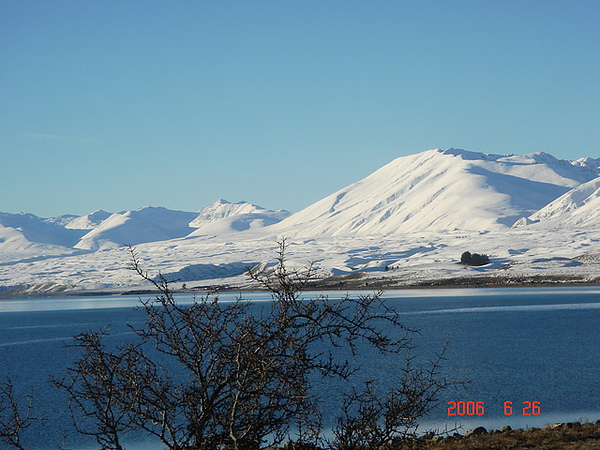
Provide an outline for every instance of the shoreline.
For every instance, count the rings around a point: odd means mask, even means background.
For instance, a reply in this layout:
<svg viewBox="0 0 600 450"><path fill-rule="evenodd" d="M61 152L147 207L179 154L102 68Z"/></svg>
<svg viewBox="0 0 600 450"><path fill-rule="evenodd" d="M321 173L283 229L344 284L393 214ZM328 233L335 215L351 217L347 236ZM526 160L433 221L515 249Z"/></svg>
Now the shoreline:
<svg viewBox="0 0 600 450"><path fill-rule="evenodd" d="M600 420L593 422L573 422L551 423L541 427L513 429L509 426L504 426L497 430L488 430L481 426L467 431L463 434L457 433L446 436L425 435L421 440L421 449L426 450L439 450L443 449L454 450L483 449L496 450L524 448L546 450L561 448L562 449L587 449L600 448ZM389 447L398 449L405 448L401 445Z"/></svg>
<svg viewBox="0 0 600 450"><path fill-rule="evenodd" d="M511 277L485 276L475 277L461 277L430 279L424 279L417 282L409 283L391 278L377 278L369 277L366 273L361 272L348 275L332 277L307 283L303 291L371 291L444 289L521 288L578 287L600 287L600 278L595 280L583 279L574 279L570 277L543 277L539 275ZM134 286L95 290L77 289L45 283L41 286L31 285L19 285L6 288L0 291L0 300L52 297L91 297L129 295L153 295L157 293L156 289L149 287ZM183 289L178 289L173 282L173 293L178 294L204 294L208 292L220 293L237 292L268 292L263 289L248 285L224 284L198 285Z"/></svg>

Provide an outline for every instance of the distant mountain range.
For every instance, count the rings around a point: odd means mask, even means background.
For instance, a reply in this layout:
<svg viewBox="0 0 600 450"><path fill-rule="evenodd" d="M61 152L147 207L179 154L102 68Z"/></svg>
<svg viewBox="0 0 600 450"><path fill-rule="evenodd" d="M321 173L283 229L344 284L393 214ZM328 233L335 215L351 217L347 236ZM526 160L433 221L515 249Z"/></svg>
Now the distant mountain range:
<svg viewBox="0 0 600 450"><path fill-rule="evenodd" d="M574 161L560 160L546 153L535 153L524 155L490 155L451 148L447 150L432 150L398 158L361 180L336 192L295 214L284 211L271 211L247 202L231 203L222 199L195 212L176 211L161 207L146 207L133 211L114 213L99 211L83 216L66 215L53 218L40 218L31 214L0 213L0 251L5 255L35 253L61 253L69 250L95 251L119 246L185 238L199 238L248 232L296 236L387 235L406 232L455 230L486 231L525 225L542 221L555 220L581 225L597 220L600 212L600 159L584 158Z"/></svg>
<svg viewBox="0 0 600 450"><path fill-rule="evenodd" d="M162 207L147 206L137 210L114 213L99 210L84 216L65 215L51 218L41 218L29 213L12 214L0 212L0 249L6 254L36 249L44 253L55 251L57 246L81 250L90 250L94 251L108 248L181 238L188 236L221 235L264 227L280 221L291 214L286 211L271 211L246 202L232 203L221 199L198 211L190 212L172 210Z"/></svg>
<svg viewBox="0 0 600 450"><path fill-rule="evenodd" d="M244 273L251 266L270 267L276 254L276 240L285 237L288 244L286 257L290 268L300 268L312 263L324 288L362 289L436 285L447 286L511 286L532 283L600 283L600 159L584 158L575 161L559 160L544 152L521 155L489 155L451 148L447 150L432 150L396 159L373 173L294 214L284 211L273 211L245 202L231 203L222 199L197 211L175 211L160 206L116 213L97 211L84 216L66 215L44 219L31 214L0 213L0 298L106 292L121 293L150 288L127 268L130 260L122 245L133 244L149 272L160 273L183 291L201 292L215 288L256 289ZM465 250L489 255L490 263L481 267L467 267L457 263Z"/></svg>

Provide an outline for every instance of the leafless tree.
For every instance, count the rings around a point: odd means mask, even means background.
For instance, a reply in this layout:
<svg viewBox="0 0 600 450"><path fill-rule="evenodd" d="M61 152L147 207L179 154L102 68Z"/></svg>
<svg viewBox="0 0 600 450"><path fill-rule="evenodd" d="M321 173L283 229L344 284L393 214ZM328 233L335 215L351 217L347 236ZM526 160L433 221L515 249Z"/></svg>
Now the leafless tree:
<svg viewBox="0 0 600 450"><path fill-rule="evenodd" d="M8 379L0 384L0 442L20 450L24 449L22 442L22 436L24 431L34 422L43 420L43 418L33 415L33 396L27 396L27 405L23 407L20 405L13 392L13 385L12 380Z"/></svg>
<svg viewBox="0 0 600 450"><path fill-rule="evenodd" d="M67 374L53 379L55 387L63 389L69 394L69 407L75 428L79 433L95 437L101 449L123 450L121 439L123 433L139 428L139 423L137 407L141 398L149 392L158 382L155 364L145 356L139 345L127 343L109 350L103 341L109 330L98 332L83 333L74 337L74 343L67 346L79 350L81 357L76 361L74 366L67 369Z"/></svg>
<svg viewBox="0 0 600 450"><path fill-rule="evenodd" d="M331 446L336 450L396 449L413 447L418 444L418 432L419 420L437 406L440 392L451 387L465 386L465 381L449 380L442 377L439 372L449 343L443 349L427 366L415 365L411 345L407 350L403 367L394 387L383 394L376 389L374 380L366 381L364 391L358 392L354 389L348 394L342 407L342 415L338 420L338 426L333 430L334 438ZM433 435L434 431L429 429L428 434Z"/></svg>
<svg viewBox="0 0 600 450"><path fill-rule="evenodd" d="M153 277L143 270L135 248L130 248L132 268L139 276L153 284L158 291L157 298L141 302L146 318L144 327L134 329L136 341L109 348L103 343L106 332L81 334L75 338L74 346L80 350L81 357L62 379L54 382L69 393L75 425L82 432L95 436L102 449L122 450L122 435L131 430L142 430L160 440L167 448L175 450L255 450L294 439L296 446L340 445L354 426L350 418L356 404L363 424L370 426L389 416L390 424L384 426L381 436L396 436L403 426L413 427L415 421L433 401L432 394L445 385L435 382L435 370L426 374L407 369L404 384L386 400L380 400L368 385L366 393L350 395L344 407L337 440L331 445L321 439L320 399L314 393L313 385L316 375L347 381L358 371L357 354L366 347L401 359L410 348L412 331L403 326L399 315L382 300L381 292L332 300L322 295L304 299L301 292L314 274L312 266L297 272L286 267L286 242L282 239L275 268L252 268L247 275L272 294L273 301L261 310L241 298L231 302L220 301L215 295L199 298L189 306L178 304L168 282L160 275ZM363 409L371 404L380 409L372 419L364 420Z"/></svg>

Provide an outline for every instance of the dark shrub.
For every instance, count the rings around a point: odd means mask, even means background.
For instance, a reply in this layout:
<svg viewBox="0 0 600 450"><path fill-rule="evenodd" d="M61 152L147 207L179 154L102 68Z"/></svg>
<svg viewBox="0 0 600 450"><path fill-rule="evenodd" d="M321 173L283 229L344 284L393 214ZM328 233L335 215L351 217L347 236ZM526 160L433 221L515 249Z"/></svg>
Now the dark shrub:
<svg viewBox="0 0 600 450"><path fill-rule="evenodd" d="M475 266L481 266L489 263L489 258L487 254L470 253L469 251L465 251L461 256L461 263L466 265Z"/></svg>

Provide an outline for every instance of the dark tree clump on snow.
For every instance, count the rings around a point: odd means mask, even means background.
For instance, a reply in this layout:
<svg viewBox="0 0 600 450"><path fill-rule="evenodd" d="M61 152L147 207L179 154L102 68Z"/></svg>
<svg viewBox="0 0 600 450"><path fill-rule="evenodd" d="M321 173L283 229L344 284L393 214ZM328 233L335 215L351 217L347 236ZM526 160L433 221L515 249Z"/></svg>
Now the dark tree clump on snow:
<svg viewBox="0 0 600 450"><path fill-rule="evenodd" d="M472 266L481 266L489 263L489 256L485 254L471 253L469 251L465 251L461 256L461 263Z"/></svg>

